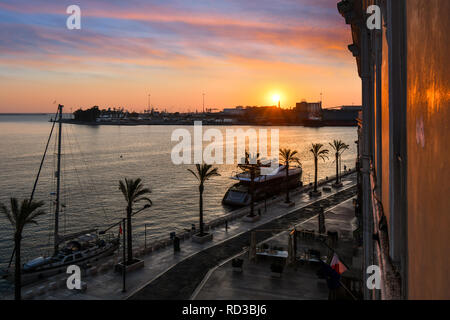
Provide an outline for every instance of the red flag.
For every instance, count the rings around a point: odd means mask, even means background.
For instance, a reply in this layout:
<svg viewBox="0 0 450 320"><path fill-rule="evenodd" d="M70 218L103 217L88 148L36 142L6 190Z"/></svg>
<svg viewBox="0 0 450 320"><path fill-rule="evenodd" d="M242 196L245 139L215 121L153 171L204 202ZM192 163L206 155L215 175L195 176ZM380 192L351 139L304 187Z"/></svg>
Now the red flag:
<svg viewBox="0 0 450 320"><path fill-rule="evenodd" d="M334 269L337 273L341 274L345 272L347 269L344 264L340 261L336 253L334 253L332 260L330 264L332 269Z"/></svg>
<svg viewBox="0 0 450 320"><path fill-rule="evenodd" d="M119 224L119 234L121 235L123 233L122 228L121 224L120 226Z"/></svg>

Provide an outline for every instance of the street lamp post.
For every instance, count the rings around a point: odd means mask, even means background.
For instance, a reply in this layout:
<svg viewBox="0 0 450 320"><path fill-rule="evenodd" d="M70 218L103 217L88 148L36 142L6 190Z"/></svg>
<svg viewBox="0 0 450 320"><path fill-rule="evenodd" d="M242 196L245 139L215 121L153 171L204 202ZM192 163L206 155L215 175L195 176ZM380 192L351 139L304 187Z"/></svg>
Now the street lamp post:
<svg viewBox="0 0 450 320"><path fill-rule="evenodd" d="M123 252L122 271L122 279L123 283L122 292L126 292L126 243L125 239L126 231L126 218L123 218L122 222L123 224Z"/></svg>
<svg viewBox="0 0 450 320"><path fill-rule="evenodd" d="M122 292L126 292L126 262L127 264L126 257L126 238L125 240L126 234L126 226L127 218L122 218L122 220L117 223L116 223L104 230L99 232L99 234L104 234L109 230L114 227L121 224L122 222L123 228L122 226L123 240L123 251L122 272L122 277L123 285ZM148 203L144 207L132 214L132 216L136 215L142 211L151 207Z"/></svg>
<svg viewBox="0 0 450 320"><path fill-rule="evenodd" d="M144 234L145 241L144 245L144 248L147 249L147 225L149 224L145 223L144 226L144 231L145 229Z"/></svg>
<svg viewBox="0 0 450 320"><path fill-rule="evenodd" d="M150 204L146 204L144 207L137 211L132 214L131 217L132 217L141 212L151 207L151 206Z"/></svg>

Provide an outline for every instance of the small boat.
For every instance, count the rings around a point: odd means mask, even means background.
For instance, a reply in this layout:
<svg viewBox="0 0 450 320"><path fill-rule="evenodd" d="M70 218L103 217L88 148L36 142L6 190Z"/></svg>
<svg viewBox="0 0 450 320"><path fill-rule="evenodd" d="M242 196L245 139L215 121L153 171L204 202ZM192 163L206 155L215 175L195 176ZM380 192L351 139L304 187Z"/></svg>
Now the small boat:
<svg viewBox="0 0 450 320"><path fill-rule="evenodd" d="M259 201L277 194L286 190L286 166L280 163L279 166L272 175L262 175L260 168L267 165L260 165L253 179L255 201ZM224 196L222 203L226 205L235 206L244 206L249 205L251 201L251 197L250 193L252 181L250 172L242 172L240 173L233 173L231 179L239 181L239 182L230 187ZM302 175L302 168L299 166L290 166L288 173L288 184L290 189L292 189L302 185L301 179Z"/></svg>
<svg viewBox="0 0 450 320"><path fill-rule="evenodd" d="M119 243L119 239L112 239L109 241L105 241L104 239L100 239L96 233L88 233L67 242L61 250L55 255L48 257L38 257L24 264L22 269L23 275L30 275L34 273L49 274L66 267L69 265L85 263L91 259L111 254L118 248Z"/></svg>

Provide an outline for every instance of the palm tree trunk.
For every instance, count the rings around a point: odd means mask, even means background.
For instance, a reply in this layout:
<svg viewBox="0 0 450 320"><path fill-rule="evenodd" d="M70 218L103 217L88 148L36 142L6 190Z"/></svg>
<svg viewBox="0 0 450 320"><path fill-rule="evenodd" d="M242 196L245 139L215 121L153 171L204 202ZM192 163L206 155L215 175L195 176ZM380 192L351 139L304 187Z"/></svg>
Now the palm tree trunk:
<svg viewBox="0 0 450 320"><path fill-rule="evenodd" d="M284 202L288 203L290 202L289 193L289 162L287 162L286 165L286 201Z"/></svg>
<svg viewBox="0 0 450 320"><path fill-rule="evenodd" d="M15 264L15 275L14 279L15 285L15 300L21 300L21 235L15 235L15 245L16 249Z"/></svg>
<svg viewBox="0 0 450 320"><path fill-rule="evenodd" d="M203 210L203 196L204 186L201 184L199 187L199 220L200 236L202 236L204 235Z"/></svg>
<svg viewBox="0 0 450 320"><path fill-rule="evenodd" d="M316 156L314 159L315 169L315 173L314 188L314 192L317 192L317 180L318 176L317 178L318 172L318 160Z"/></svg>
<svg viewBox="0 0 450 320"><path fill-rule="evenodd" d="M339 159L338 155L339 156L337 152L336 153L336 185L339 184L339 178L338 163Z"/></svg>
<svg viewBox="0 0 450 320"><path fill-rule="evenodd" d="M127 259L129 263L133 260L132 240L132 235L131 220L132 208L131 206L127 206L127 248Z"/></svg>

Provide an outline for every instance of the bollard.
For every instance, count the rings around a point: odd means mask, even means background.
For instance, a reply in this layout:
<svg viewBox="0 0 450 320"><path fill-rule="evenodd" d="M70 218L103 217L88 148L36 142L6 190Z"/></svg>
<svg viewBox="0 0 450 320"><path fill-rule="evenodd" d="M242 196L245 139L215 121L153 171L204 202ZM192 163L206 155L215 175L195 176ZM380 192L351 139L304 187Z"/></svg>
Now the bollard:
<svg viewBox="0 0 450 320"><path fill-rule="evenodd" d="M174 252L180 252L180 238L176 236L175 236L173 240L173 244Z"/></svg>
<svg viewBox="0 0 450 320"><path fill-rule="evenodd" d="M23 295L24 299L33 299L34 297L35 292L31 289L29 290L27 290L24 295L24 297Z"/></svg>
<svg viewBox="0 0 450 320"><path fill-rule="evenodd" d="M48 286L49 288L49 290L56 290L58 286L57 283L58 282L52 281L54 282L50 282Z"/></svg>
<svg viewBox="0 0 450 320"><path fill-rule="evenodd" d="M38 295L42 295L46 292L46 288L47 289L45 285L42 285L38 287L36 293Z"/></svg>
<svg viewBox="0 0 450 320"><path fill-rule="evenodd" d="M100 274L103 273L105 270L103 263L102 265L101 263L98 267L97 271L99 275Z"/></svg>
<svg viewBox="0 0 450 320"><path fill-rule="evenodd" d="M91 276L95 276L98 272L98 271L97 267L93 267L89 269L89 275Z"/></svg>
<svg viewBox="0 0 450 320"><path fill-rule="evenodd" d="M105 264L108 269L110 269L114 264L112 260L108 260Z"/></svg>
<svg viewBox="0 0 450 320"><path fill-rule="evenodd" d="M86 292L87 290L87 283L83 281L81 281L81 289L78 291L82 292Z"/></svg>
<svg viewBox="0 0 450 320"><path fill-rule="evenodd" d="M145 250L145 254L150 254L152 251L152 247L147 247Z"/></svg>
<svg viewBox="0 0 450 320"><path fill-rule="evenodd" d="M64 276L63 278L60 278L57 282L58 289L59 288L67 288L67 280Z"/></svg>

